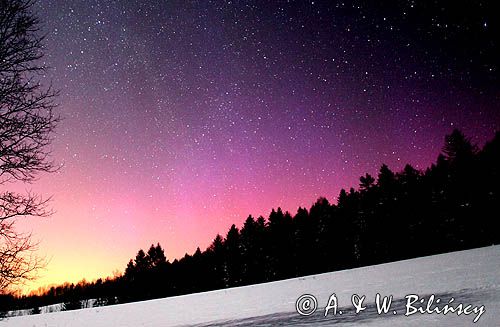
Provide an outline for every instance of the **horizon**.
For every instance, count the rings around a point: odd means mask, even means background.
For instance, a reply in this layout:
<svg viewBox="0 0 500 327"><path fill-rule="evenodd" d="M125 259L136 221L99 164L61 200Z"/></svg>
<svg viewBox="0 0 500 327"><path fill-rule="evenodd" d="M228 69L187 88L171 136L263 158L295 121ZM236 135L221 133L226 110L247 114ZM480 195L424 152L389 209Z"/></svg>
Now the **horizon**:
<svg viewBox="0 0 500 327"><path fill-rule="evenodd" d="M311 206L318 200L321 198L326 198L332 205L337 205L338 195L331 198L320 195L308 205L301 205L292 210L285 209L279 206L271 208L267 213L256 215L250 213L242 218L239 224L231 223L223 230L215 234L206 241L208 242L206 246L196 246L194 250L190 252L186 251L186 252L175 257L171 257L167 256L167 260L171 263L175 260L179 260L186 255L193 255L198 247L203 253L217 235L220 235L224 238L230 226L234 224L237 228L241 229L244 221L249 215L255 218L262 216L268 223L269 214L273 210L281 209L285 213L290 213L293 217L299 208L304 208L309 211ZM77 284L81 282L94 282L100 279L104 280L108 278L112 279L119 276L122 276L125 270L124 268L116 268L109 274L105 276L98 276L91 279L86 278L85 276L77 280L68 280L61 282L57 281L51 284L42 285L39 281L38 279L33 282L28 282L27 285L40 284L41 285L33 286L29 289L23 288L14 291L14 294L29 295L40 295L52 287L62 286L68 284ZM164 248L166 247L159 242L156 241L143 247L138 248L135 252L131 254L127 260L129 260L141 249L146 251L150 245L160 244ZM426 167L416 169L423 173L433 164L437 163L435 159ZM347 187L340 187L348 191L351 187L359 191L359 177L357 183L358 184ZM402 165L399 169L393 169L389 167L394 173L400 173L407 163ZM480 151L485 144L493 139L492 137L482 144L472 144L478 146ZM377 175L372 172L373 177ZM440 150L438 154L443 154ZM126 264L123 265L125 268Z"/></svg>
<svg viewBox="0 0 500 327"><path fill-rule="evenodd" d="M36 183L8 185L9 189L22 192L30 190L46 198L52 196L51 208L56 212L48 218L20 218L18 227L40 241L38 253L50 260L45 270L39 272L40 278L22 288L24 293L45 285L96 279L123 272L129 259L151 244L161 243L168 261L207 247L217 234L224 235L232 224L240 227L248 215L267 217L273 207L294 213L299 206L309 208L321 195L334 202L341 188L358 187L358 178L366 173L375 174L383 163L398 172L408 163L421 171L434 163L444 143L444 136L457 127L478 146L492 139L500 123L496 45L489 44L495 33L494 15L483 8L470 9L470 22L447 11L439 14L439 25L429 24L426 19L433 16L433 8L400 4L393 7L364 3L354 6L319 2L287 3L207 3L119 2L39 0L33 8L47 34L44 60L51 68L43 80L61 91L57 112L62 115L52 146L54 159L60 170L52 174L40 174Z"/></svg>

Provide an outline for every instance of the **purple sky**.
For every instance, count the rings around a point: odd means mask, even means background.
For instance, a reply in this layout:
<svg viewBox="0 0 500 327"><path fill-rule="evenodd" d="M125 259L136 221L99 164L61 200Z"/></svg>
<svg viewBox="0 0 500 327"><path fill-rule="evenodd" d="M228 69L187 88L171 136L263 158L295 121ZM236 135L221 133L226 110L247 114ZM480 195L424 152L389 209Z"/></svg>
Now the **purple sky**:
<svg viewBox="0 0 500 327"><path fill-rule="evenodd" d="M41 252L49 257L50 263L36 285L108 276L115 269L121 270L138 249L160 241L170 261L200 246L203 250L217 233L225 233L232 223L240 225L248 214L265 215L275 206L294 212L298 206L310 206L320 195L334 200L340 189L358 185L358 177L366 172L374 175L383 162L396 171L408 163L424 170L438 155L446 133L457 127L479 144L492 137L499 124L498 36L489 3L480 1L471 9L444 0L441 7L405 2L384 6L360 2L343 6L342 2L233 1L92 1L42 0L34 7L47 34L45 62L53 68L47 76L61 92L59 111L63 118L53 144L55 161L64 165L59 173L41 177L31 188L46 196L53 195L56 214L48 219L26 221L25 226L41 240Z"/></svg>

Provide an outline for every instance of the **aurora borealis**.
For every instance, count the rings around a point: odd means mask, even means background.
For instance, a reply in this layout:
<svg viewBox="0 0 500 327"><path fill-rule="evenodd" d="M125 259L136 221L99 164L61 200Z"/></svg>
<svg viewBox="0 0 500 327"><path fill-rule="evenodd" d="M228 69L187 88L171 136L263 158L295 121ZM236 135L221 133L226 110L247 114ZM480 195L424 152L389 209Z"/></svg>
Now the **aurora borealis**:
<svg viewBox="0 0 500 327"><path fill-rule="evenodd" d="M249 214L266 216L274 206L295 212L298 206L309 206L321 195L333 201L341 188L358 187L358 177L368 172L374 175L383 162L396 171L408 163L423 170L437 158L445 135L457 126L480 145L499 129L498 18L495 22L492 2L478 1L457 4L452 1L425 3L411 1L372 3L368 1L343 2L317 1L83 1L41 0L34 6L47 35L45 60L51 69L45 78L60 90L58 113L62 116L53 145L53 159L63 167L55 174L44 175L33 185L17 187L53 197L52 206L56 212L51 218L26 218L20 226L33 233L49 263L33 286L109 276L122 269L137 250L159 241L170 260L207 246L217 233L224 233L232 223L240 225Z"/></svg>

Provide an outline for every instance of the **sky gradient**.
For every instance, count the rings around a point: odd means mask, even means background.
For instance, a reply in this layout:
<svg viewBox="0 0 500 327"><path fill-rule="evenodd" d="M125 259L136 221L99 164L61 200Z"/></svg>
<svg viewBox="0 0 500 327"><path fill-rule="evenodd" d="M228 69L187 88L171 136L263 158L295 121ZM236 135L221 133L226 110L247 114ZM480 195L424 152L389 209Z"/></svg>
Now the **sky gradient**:
<svg viewBox="0 0 500 327"><path fill-rule="evenodd" d="M499 102L498 31L490 2L422 4L413 1L374 3L360 1L349 4L341 2L235 1L87 1L41 0L33 7L47 33L45 62L51 67L45 79L61 90L58 111L63 118L53 144L53 159L63 167L57 173L41 176L33 185L16 185L17 190L30 190L53 198L52 206L56 212L51 218L27 218L18 225L40 240L40 253L50 261L38 280L27 287L105 277L122 270L139 249L160 242L169 261L195 251L197 245L204 250L217 233L225 233L233 222L239 227L249 214L267 216L270 210L279 206L294 213L299 205L309 207L320 195L334 201L341 188L358 187L358 177L368 172L374 175L383 163L397 171L407 163L423 170L436 159L447 133L457 126L479 146L492 137L500 125Z"/></svg>

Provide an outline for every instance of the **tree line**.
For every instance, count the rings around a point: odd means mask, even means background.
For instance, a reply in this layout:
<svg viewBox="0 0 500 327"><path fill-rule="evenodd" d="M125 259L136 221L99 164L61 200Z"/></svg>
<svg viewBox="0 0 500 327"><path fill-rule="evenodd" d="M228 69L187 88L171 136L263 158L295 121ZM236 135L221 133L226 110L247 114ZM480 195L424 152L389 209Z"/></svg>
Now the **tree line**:
<svg viewBox="0 0 500 327"><path fill-rule="evenodd" d="M157 298L272 281L276 280L368 265L500 243L500 235L494 227L498 216L500 173L500 132L481 149L474 145L457 129L445 137L445 144L435 163L422 172L407 164L402 171L394 173L387 165L382 165L376 177L369 174L361 175L359 188L342 189L334 205L325 198L320 198L308 209L300 207L294 215L280 209L272 210L267 218L249 216L240 228L232 225L225 235L217 235L209 247L203 251L199 248L193 253L169 262L160 244L152 245L147 251L141 250L128 263L123 274L116 277L53 287L38 295L24 296L4 295L0 311L10 309L33 308L36 314L43 305L63 302L66 309L79 308L84 300L96 299L96 306Z"/></svg>

